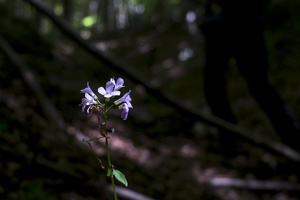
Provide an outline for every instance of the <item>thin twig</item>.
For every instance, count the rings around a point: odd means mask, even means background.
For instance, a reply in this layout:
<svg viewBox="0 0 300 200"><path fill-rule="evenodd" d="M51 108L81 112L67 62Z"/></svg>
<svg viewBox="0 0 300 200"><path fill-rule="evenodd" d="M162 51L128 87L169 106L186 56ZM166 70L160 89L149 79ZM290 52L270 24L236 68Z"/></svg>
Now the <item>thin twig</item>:
<svg viewBox="0 0 300 200"><path fill-rule="evenodd" d="M102 163L101 159L98 157L96 153L92 147L91 143L90 145L90 140L83 140L84 142L88 142L87 143L95 156L99 162L102 169L106 169L105 168Z"/></svg>

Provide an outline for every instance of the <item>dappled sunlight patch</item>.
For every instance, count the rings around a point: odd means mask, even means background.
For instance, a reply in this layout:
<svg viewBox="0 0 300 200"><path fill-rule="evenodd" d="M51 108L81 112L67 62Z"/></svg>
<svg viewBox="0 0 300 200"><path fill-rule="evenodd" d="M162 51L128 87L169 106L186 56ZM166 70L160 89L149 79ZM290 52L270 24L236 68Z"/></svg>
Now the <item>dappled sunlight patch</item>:
<svg viewBox="0 0 300 200"><path fill-rule="evenodd" d="M102 51L106 51L114 49L118 47L119 46L119 42L116 40L111 40L107 41L101 41L96 43L97 50L98 49Z"/></svg>
<svg viewBox="0 0 300 200"><path fill-rule="evenodd" d="M127 159L133 161L134 164L142 165L149 168L155 168L161 165L167 160L175 157L179 156L185 159L195 159L201 155L200 149L195 145L193 143L176 141L168 141L164 144L158 144L150 138L138 138L138 140L143 140L144 146L136 145L133 139L115 134L111 134L109 137L111 151L118 155L121 155ZM85 130L83 134L79 131L73 131L74 136L78 142L82 144L82 146L88 149L88 145L85 145L82 141L89 138L93 138L99 136L98 130L90 129L89 130ZM97 155L101 156L105 156L105 140L101 138L93 141L93 149ZM122 132L128 131L126 127L122 127Z"/></svg>
<svg viewBox="0 0 300 200"><path fill-rule="evenodd" d="M169 69L175 66L176 63L174 59L172 58L168 58L166 59L162 62L162 66L166 69Z"/></svg>
<svg viewBox="0 0 300 200"><path fill-rule="evenodd" d="M196 157L198 154L198 150L195 146L188 144L184 144L184 146L183 144L179 150L179 154L183 157L190 158Z"/></svg>
<svg viewBox="0 0 300 200"><path fill-rule="evenodd" d="M90 38L91 36L91 32L86 30L82 31L81 30L80 34L82 38L86 40Z"/></svg>
<svg viewBox="0 0 300 200"><path fill-rule="evenodd" d="M150 150L144 147L138 147L130 140L126 138L114 135L109 135L111 151L116 152L124 156L128 159L133 161L138 164L142 164L149 167L152 167L157 164L157 159L155 159L153 155L150 151ZM96 154L100 156L104 156L105 154L105 140L104 140L100 138L100 139L94 141L93 148ZM83 140L89 138L90 136L94 136L98 135L98 131L94 130L89 130L86 135L78 131L75 133L75 137L78 142L83 144L85 143L82 143ZM86 148L88 149L88 147L86 144ZM86 136L89 135L88 137Z"/></svg>
<svg viewBox="0 0 300 200"><path fill-rule="evenodd" d="M296 191L300 189L300 185L294 182L287 181L269 180L260 180L254 177L248 177L238 178L233 175L231 171L223 172L220 168L212 167L204 168L198 163L194 163L191 167L191 173L194 178L196 182L203 186L209 186L220 199L225 200L237 200L244 199L243 196L245 197L251 195L252 195L251 190L261 191L263 192L268 191L269 199L277 199L277 197L285 197L281 199L287 200L290 199L288 195L284 195L286 193L281 191ZM256 199L254 195L252 199ZM270 191L273 191L272 194Z"/></svg>
<svg viewBox="0 0 300 200"><path fill-rule="evenodd" d="M133 141L130 140L125 138L122 138L118 136L112 136L111 147L112 150L117 152L123 155L129 159L134 161L139 164L143 164L149 166L153 161L154 160L150 158L152 157L150 150L144 147L139 147L135 145L134 145Z"/></svg>
<svg viewBox="0 0 300 200"><path fill-rule="evenodd" d="M171 69L167 72L167 76L170 78L174 79L182 77L184 74L185 76L186 70L182 69L184 68L177 66L179 67L175 67Z"/></svg>
<svg viewBox="0 0 300 200"><path fill-rule="evenodd" d="M75 139L81 147L88 149L89 148L88 145L87 146L85 142L82 141L89 139L91 137L98 135L98 132L96 130L92 130L84 131L86 133L81 132L81 131L76 129L75 127L69 126L68 129L67 128L69 134L73 135ZM101 145L98 145L94 147L93 146L93 150L99 155L104 155L105 153L105 146ZM93 141L97 144L100 144L97 140Z"/></svg>
<svg viewBox="0 0 300 200"><path fill-rule="evenodd" d="M217 177L215 176L222 177L227 176L229 175L222 174L220 170L219 170L215 167L206 168L202 168L199 163L194 163L191 167L191 171L192 175L194 178L194 180L200 184L208 184L212 178Z"/></svg>
<svg viewBox="0 0 300 200"><path fill-rule="evenodd" d="M182 61L186 61L192 58L194 54L194 53L193 49L189 48L185 48L181 50L178 54L178 60L184 62Z"/></svg>

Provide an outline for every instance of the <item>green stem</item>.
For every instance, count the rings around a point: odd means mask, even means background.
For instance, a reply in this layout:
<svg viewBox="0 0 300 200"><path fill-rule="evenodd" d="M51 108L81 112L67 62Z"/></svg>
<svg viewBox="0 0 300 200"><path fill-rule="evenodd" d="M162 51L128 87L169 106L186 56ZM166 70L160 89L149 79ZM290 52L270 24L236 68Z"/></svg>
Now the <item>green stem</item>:
<svg viewBox="0 0 300 200"><path fill-rule="evenodd" d="M103 126L104 130L106 147L107 157L108 164L112 171L110 175L111 179L112 187L114 195L114 200L117 200L118 199L117 196L115 187L113 171L113 165L111 163L110 152L108 140L109 139L107 135L106 126L106 114L105 112L103 116L104 120L104 124Z"/></svg>
<svg viewBox="0 0 300 200"><path fill-rule="evenodd" d="M112 171L111 176L110 174L111 178L111 181L114 195L114 199L117 200L117 196L115 187L113 171L113 165L111 164L110 153L109 145L108 141L108 137L105 137L106 145L106 150L107 154L108 164Z"/></svg>

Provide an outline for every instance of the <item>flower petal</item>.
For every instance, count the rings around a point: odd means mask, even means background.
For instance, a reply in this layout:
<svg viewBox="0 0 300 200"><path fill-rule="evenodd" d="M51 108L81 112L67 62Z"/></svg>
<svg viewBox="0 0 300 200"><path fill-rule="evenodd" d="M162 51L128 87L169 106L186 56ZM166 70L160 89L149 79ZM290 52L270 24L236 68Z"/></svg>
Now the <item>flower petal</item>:
<svg viewBox="0 0 300 200"><path fill-rule="evenodd" d="M93 100L93 98L90 94L86 93L85 94L85 98L89 100Z"/></svg>
<svg viewBox="0 0 300 200"><path fill-rule="evenodd" d="M111 96L118 96L122 93L119 91L113 91L112 93L111 91Z"/></svg>
<svg viewBox="0 0 300 200"><path fill-rule="evenodd" d="M115 81L114 78L111 78L110 81L111 82L115 85Z"/></svg>
<svg viewBox="0 0 300 200"><path fill-rule="evenodd" d="M123 109L121 113L121 118L124 120L126 120L128 116L129 109L126 103L125 105L124 103L123 108Z"/></svg>
<svg viewBox="0 0 300 200"><path fill-rule="evenodd" d="M114 89L115 84L113 83L115 82L109 81L106 83L106 92L110 94Z"/></svg>
<svg viewBox="0 0 300 200"><path fill-rule="evenodd" d="M82 104L82 111L83 113L86 106L85 104Z"/></svg>
<svg viewBox="0 0 300 200"><path fill-rule="evenodd" d="M126 103L129 108L133 108L132 104L128 101Z"/></svg>
<svg viewBox="0 0 300 200"><path fill-rule="evenodd" d="M89 106L87 110L88 115L91 107Z"/></svg>
<svg viewBox="0 0 300 200"><path fill-rule="evenodd" d="M115 85L115 89L113 90L119 90L121 88L126 86L123 86L124 82L125 81L121 78L118 78Z"/></svg>
<svg viewBox="0 0 300 200"><path fill-rule="evenodd" d="M99 87L98 90L98 91L101 95L105 95L106 93L105 89L103 87Z"/></svg>
<svg viewBox="0 0 300 200"><path fill-rule="evenodd" d="M92 91L89 85L89 82L87 82L87 87L81 90L81 93L87 93L91 95L91 96L95 96L94 92Z"/></svg>
<svg viewBox="0 0 300 200"><path fill-rule="evenodd" d="M129 106L130 107L132 108L132 106L130 102L131 100L130 95L131 89L130 91L126 93L119 99L114 102L115 105L119 105L123 103L127 103Z"/></svg>

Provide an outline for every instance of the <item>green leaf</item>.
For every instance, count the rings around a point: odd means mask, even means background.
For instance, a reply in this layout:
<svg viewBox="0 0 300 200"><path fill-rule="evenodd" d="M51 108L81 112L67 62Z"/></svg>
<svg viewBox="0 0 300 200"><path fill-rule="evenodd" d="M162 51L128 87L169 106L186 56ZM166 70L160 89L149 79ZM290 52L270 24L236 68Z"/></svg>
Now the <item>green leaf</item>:
<svg viewBox="0 0 300 200"><path fill-rule="evenodd" d="M113 171L110 167L107 171L107 176L110 177L112 176L112 171Z"/></svg>
<svg viewBox="0 0 300 200"><path fill-rule="evenodd" d="M117 180L124 184L127 188L128 184L128 183L124 174L118 170L114 169L113 170L113 174Z"/></svg>

